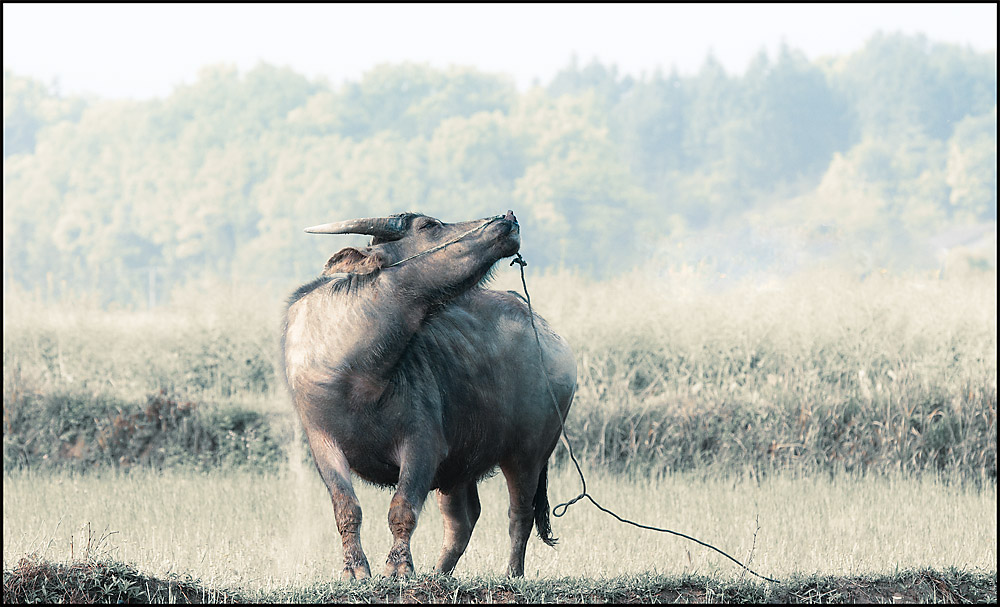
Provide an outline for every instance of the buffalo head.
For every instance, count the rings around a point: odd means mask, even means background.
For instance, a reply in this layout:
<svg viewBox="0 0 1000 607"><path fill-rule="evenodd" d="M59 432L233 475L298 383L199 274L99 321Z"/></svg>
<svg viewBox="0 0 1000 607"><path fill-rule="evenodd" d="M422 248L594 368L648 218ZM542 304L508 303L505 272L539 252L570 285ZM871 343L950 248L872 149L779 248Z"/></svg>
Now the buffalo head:
<svg viewBox="0 0 1000 607"><path fill-rule="evenodd" d="M430 292L437 291L454 294L463 291L480 280L498 259L514 255L520 247L519 226L513 212L509 210L505 215L456 223L447 223L419 213L401 213L382 218L368 218L318 225L304 229L309 234L365 234L373 237L369 246L363 248L347 247L332 256L326 263L324 275L340 273L370 274L391 267L399 267L407 276L418 272L422 278L416 281ZM415 262L412 268L401 268L409 262Z"/></svg>

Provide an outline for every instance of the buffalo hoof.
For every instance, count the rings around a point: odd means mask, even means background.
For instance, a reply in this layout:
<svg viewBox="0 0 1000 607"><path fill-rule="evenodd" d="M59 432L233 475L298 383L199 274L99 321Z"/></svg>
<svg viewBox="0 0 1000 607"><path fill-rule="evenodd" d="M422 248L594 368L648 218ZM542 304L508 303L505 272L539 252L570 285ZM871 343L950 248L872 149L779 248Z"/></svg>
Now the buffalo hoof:
<svg viewBox="0 0 1000 607"><path fill-rule="evenodd" d="M370 569L367 563L362 563L352 567L350 566L345 566L341 576L342 580L366 579L371 577Z"/></svg>
<svg viewBox="0 0 1000 607"><path fill-rule="evenodd" d="M403 542L399 542L389 551L386 562L385 573L385 577L405 577L413 574L414 570L412 557L408 545Z"/></svg>
<svg viewBox="0 0 1000 607"><path fill-rule="evenodd" d="M390 561L386 563L385 572L385 577L407 577L413 574L414 570L412 562L407 560L399 562L394 562Z"/></svg>

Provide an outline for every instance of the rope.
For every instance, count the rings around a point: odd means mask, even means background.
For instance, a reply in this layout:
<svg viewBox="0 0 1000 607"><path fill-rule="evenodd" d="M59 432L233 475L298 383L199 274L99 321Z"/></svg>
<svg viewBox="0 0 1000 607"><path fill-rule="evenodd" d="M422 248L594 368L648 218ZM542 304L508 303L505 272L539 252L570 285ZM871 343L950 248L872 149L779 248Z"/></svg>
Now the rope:
<svg viewBox="0 0 1000 607"><path fill-rule="evenodd" d="M770 582L779 583L778 580L765 576L754 571L727 553L712 545L682 533L668 529L645 525L624 518L599 504L587 491L585 478L567 435L562 415L558 408L558 402L544 369L544 361L538 332L523 269L527 264L519 252L509 265L519 264L521 281L529 311L529 317L535 337L539 362L547 388L559 421L561 434L581 482L581 493L569 501L556 505L552 510L552 514L557 517L563 517L570 507L585 497L599 510L611 516L620 522L643 529L671 534L686 539L713 550L730 560L752 575ZM480 225L470 229L448 241L386 266L393 267L434 252L456 243L467 236L483 229L494 221L504 217L500 215L483 219Z"/></svg>
<svg viewBox="0 0 1000 607"><path fill-rule="evenodd" d="M414 259L437 251L456 243L467 236L483 229L497 219L501 219L504 217L499 215L483 219L483 223L465 232L446 242L433 247L391 264L385 267L391 267L399 265Z"/></svg>
<svg viewBox="0 0 1000 607"><path fill-rule="evenodd" d="M540 367L559 420L561 432L570 457L575 467L580 479L582 487L579 495L568 501L557 505L552 510L552 514L557 517L563 517L571 506L586 497L597 509L613 517L619 521L643 529L665 533L681 537L713 550L729 559L754 576L770 582L779 583L778 580L759 574L717 547L682 533L668 529L644 525L624 518L612 511L602 506L587 492L585 477L567 436L562 415L558 408L558 403L548 379L548 375L545 371L542 350L524 274L524 268L527 264L519 252L509 265L520 265L521 280L529 310L529 316L535 336Z"/></svg>

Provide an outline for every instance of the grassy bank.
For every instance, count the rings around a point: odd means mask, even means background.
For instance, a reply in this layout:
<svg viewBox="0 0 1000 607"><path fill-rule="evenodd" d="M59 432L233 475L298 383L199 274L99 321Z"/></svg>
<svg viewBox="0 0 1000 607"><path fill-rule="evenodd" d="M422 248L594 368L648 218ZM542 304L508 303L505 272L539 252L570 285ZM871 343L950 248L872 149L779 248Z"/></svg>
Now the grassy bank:
<svg viewBox="0 0 1000 607"><path fill-rule="evenodd" d="M601 603L744 603L748 604L839 603L996 603L996 575L954 571L907 571L888 576L846 578L827 576L804 577L776 585L761 586L742 582L720 582L698 577L630 576L597 581L575 578L535 581L481 578L472 580L438 576L421 576L402 581L383 579L360 584L332 583L245 596L231 591L203 586L194 580L173 575L163 579L144 574L129 565L113 562L83 562L64 565L24 558L15 568L4 570L4 595L13 602L82 603L178 603L235 604L247 602L288 603Z"/></svg>

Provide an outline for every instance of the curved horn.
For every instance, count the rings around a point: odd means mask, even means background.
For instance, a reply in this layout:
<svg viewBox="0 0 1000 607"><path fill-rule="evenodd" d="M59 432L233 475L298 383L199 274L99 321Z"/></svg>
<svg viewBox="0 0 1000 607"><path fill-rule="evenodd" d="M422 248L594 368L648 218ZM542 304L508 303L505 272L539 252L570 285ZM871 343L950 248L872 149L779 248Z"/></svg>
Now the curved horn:
<svg viewBox="0 0 1000 607"><path fill-rule="evenodd" d="M364 234L374 236L386 240L397 240L406 234L405 224L400 217L390 217L388 218L368 218L323 224L306 228L304 232L318 234Z"/></svg>

